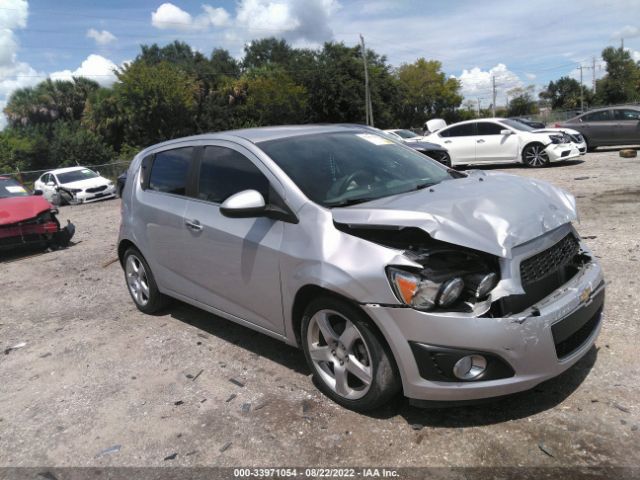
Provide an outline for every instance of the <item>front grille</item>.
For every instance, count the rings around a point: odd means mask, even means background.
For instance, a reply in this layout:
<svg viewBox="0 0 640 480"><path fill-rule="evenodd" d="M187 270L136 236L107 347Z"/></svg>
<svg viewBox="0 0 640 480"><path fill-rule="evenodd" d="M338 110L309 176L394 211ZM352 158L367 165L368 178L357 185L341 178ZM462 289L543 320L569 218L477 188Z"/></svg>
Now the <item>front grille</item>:
<svg viewBox="0 0 640 480"><path fill-rule="evenodd" d="M102 191L106 189L107 187L108 186L104 185L102 186L91 188L86 189L86 192L89 193L94 193Z"/></svg>
<svg viewBox="0 0 640 480"><path fill-rule="evenodd" d="M578 254L579 248L579 243L573 234L570 233L551 247L521 262L520 269L521 280L523 287L534 283L544 278L567 265Z"/></svg>
<svg viewBox="0 0 640 480"><path fill-rule="evenodd" d="M601 284L599 292L592 296L590 303L583 306L562 320L552 325L551 329L558 360L566 357L583 346L597 327L600 321L605 298L605 292Z"/></svg>

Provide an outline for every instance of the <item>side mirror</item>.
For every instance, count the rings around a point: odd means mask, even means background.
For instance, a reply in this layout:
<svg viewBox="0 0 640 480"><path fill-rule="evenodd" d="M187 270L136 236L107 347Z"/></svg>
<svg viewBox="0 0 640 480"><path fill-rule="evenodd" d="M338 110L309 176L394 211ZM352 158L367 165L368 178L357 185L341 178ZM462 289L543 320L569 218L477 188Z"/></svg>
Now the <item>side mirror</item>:
<svg viewBox="0 0 640 480"><path fill-rule="evenodd" d="M500 131L501 135L510 135L514 133L510 130L508 129L504 129Z"/></svg>
<svg viewBox="0 0 640 480"><path fill-rule="evenodd" d="M55 182L51 181L50 181L46 183L46 186L52 187L55 186Z"/></svg>
<svg viewBox="0 0 640 480"><path fill-rule="evenodd" d="M33 195L37 196L41 196L43 195L43 191L38 189L37 189L33 191Z"/></svg>
<svg viewBox="0 0 640 480"><path fill-rule="evenodd" d="M266 211L266 204L262 195L257 190L244 190L228 197L220 206L220 211L224 216L232 218L246 218L262 216Z"/></svg>

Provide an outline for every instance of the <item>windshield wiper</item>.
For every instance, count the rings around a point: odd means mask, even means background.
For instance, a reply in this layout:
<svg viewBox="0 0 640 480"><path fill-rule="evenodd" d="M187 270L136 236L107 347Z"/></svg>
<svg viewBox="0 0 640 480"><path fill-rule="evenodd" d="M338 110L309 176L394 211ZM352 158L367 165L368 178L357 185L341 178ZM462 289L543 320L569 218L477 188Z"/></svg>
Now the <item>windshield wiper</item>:
<svg viewBox="0 0 640 480"><path fill-rule="evenodd" d="M341 207L348 206L371 201L375 200L379 197L363 197L359 198L354 198L342 200L334 203L330 203L326 204L329 208Z"/></svg>

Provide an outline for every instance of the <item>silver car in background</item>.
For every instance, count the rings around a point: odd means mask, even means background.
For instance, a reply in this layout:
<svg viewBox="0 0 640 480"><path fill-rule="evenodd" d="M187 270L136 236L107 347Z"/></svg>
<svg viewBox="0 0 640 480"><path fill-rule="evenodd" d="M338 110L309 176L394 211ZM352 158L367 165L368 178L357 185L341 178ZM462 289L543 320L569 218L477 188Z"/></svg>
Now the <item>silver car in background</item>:
<svg viewBox="0 0 640 480"><path fill-rule="evenodd" d="M567 370L589 351L600 330L605 288L601 268L572 225L577 216L574 197L548 183L495 172L450 170L394 140L354 126L293 126L240 130L173 140L143 150L132 162L123 194L118 251L130 296L141 311L152 314L165 306L168 297L173 297L301 348L321 390L341 405L362 411L380 406L401 391L414 402L469 400L498 396L528 389Z"/></svg>

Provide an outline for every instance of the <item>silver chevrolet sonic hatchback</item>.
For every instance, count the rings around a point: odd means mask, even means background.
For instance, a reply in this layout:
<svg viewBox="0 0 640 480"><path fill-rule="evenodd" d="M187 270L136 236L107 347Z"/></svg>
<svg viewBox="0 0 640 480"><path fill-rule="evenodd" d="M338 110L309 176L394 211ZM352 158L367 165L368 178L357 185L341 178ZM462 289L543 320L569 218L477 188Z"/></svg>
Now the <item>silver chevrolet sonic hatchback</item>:
<svg viewBox="0 0 640 480"><path fill-rule="evenodd" d="M130 295L141 312L152 313L163 307L170 296L302 348L320 389L339 404L362 411L382 405L400 390L414 402L471 400L498 396L528 389L567 370L589 351L600 330L604 296L603 271L571 224L576 218L575 200L570 194L545 182L495 172L450 170L401 144L365 128L345 126L293 126L240 130L173 140L145 149L132 161L123 195L118 251Z"/></svg>

